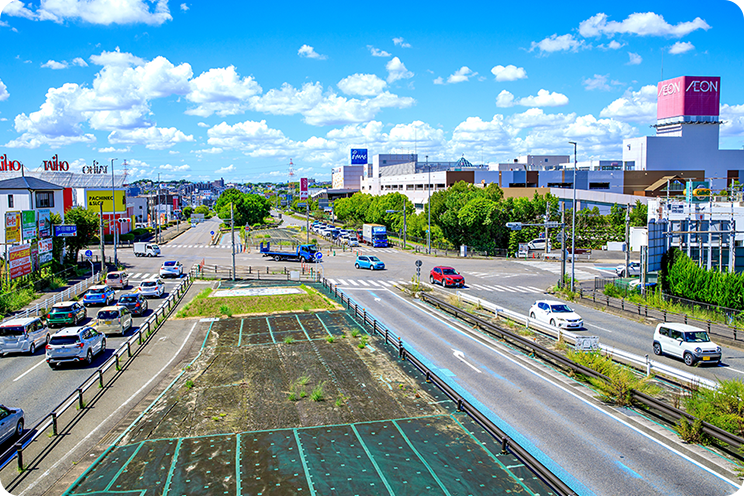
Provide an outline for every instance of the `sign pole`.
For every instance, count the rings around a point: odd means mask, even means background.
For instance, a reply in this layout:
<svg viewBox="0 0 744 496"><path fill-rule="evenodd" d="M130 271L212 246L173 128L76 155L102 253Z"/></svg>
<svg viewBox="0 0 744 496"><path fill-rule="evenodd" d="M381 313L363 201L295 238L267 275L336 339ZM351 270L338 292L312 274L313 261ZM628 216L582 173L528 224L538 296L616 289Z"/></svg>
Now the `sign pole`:
<svg viewBox="0 0 744 496"><path fill-rule="evenodd" d="M100 247L102 263L101 268L101 273L104 274L106 265L105 260L104 242L103 215L102 203L99 204L100 210L100 224L99 228L100 238Z"/></svg>
<svg viewBox="0 0 744 496"><path fill-rule="evenodd" d="M231 209L231 228L232 250L232 276L233 282L235 279L235 272L236 268L235 255L235 248L234 225L234 211L233 204L231 201L230 205Z"/></svg>

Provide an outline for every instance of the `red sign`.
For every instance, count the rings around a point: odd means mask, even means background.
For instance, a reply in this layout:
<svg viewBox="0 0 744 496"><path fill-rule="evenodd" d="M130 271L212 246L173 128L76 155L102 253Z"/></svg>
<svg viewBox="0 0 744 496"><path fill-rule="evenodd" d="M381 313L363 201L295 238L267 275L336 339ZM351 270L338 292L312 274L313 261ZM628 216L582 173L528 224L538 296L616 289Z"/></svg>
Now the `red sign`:
<svg viewBox="0 0 744 496"><path fill-rule="evenodd" d="M44 169L46 171L69 171L69 165L67 161L63 161L59 162L57 153L55 154L51 160L47 161L47 160L43 161Z"/></svg>
<svg viewBox="0 0 744 496"><path fill-rule="evenodd" d="M659 82L657 89L657 119L685 116L718 116L720 108L720 77L701 77L683 76L673 79Z"/></svg>
<svg viewBox="0 0 744 496"><path fill-rule="evenodd" d="M178 210L179 205L179 201L178 197L173 196L173 207L174 211L177 210Z"/></svg>
<svg viewBox="0 0 744 496"><path fill-rule="evenodd" d="M23 165L17 160L8 160L6 155L4 153L0 158L0 171L20 171Z"/></svg>
<svg viewBox="0 0 744 496"><path fill-rule="evenodd" d="M10 272L10 278L13 279L30 274L32 270L31 257L31 244L12 246L9 250Z"/></svg>
<svg viewBox="0 0 744 496"><path fill-rule="evenodd" d="M301 178L300 181L300 199L305 201L308 197L308 179L306 178Z"/></svg>

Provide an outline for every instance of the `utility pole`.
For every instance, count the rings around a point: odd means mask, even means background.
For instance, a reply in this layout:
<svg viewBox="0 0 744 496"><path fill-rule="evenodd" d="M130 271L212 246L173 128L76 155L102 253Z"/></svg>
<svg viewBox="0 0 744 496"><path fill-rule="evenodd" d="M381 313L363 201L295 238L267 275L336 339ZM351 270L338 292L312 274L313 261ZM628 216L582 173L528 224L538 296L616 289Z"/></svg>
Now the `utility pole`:
<svg viewBox="0 0 744 496"><path fill-rule="evenodd" d="M160 173L158 173L157 197L155 218L156 226L156 243L160 243L160 225L159 221L160 189Z"/></svg>
<svg viewBox="0 0 744 496"><path fill-rule="evenodd" d="M563 288L565 287L566 261L566 246L565 223L565 203L561 203L561 248L562 252L561 261L561 274L560 287Z"/></svg>
<svg viewBox="0 0 744 496"><path fill-rule="evenodd" d="M235 255L235 248L234 225L234 209L232 201L230 204L231 210L231 228L232 250L232 276L233 282L235 279L235 272L236 268Z"/></svg>
<svg viewBox="0 0 744 496"><path fill-rule="evenodd" d="M99 238L102 264L101 267L101 274L105 275L106 273L105 253L104 248L104 243L103 206L101 202L99 205L100 211Z"/></svg>
<svg viewBox="0 0 744 496"><path fill-rule="evenodd" d="M577 207L576 206L576 180L577 158L577 142L568 142L574 146L574 154L573 187L572 219L572 245L571 252L572 256L571 273L571 292L573 293L575 289L575 248L576 214Z"/></svg>
<svg viewBox="0 0 744 496"><path fill-rule="evenodd" d="M545 240L544 257L547 261L547 255L549 252L549 242L548 223L550 219L549 213L550 205L549 201L546 201L545 225L545 234L544 232Z"/></svg>
<svg viewBox="0 0 744 496"><path fill-rule="evenodd" d="M626 209L625 222L626 226L625 233L625 268L624 277L630 277L630 270L629 272L630 261L630 204L628 204Z"/></svg>
<svg viewBox="0 0 744 496"><path fill-rule="evenodd" d="M403 212L404 216L403 223L403 247L404 251L406 249L407 231L406 218L407 196L404 195L404 201Z"/></svg>
<svg viewBox="0 0 744 496"><path fill-rule="evenodd" d="M305 201L306 205L306 233L307 239L306 243L308 244L310 243L309 232L309 205L310 199L309 194Z"/></svg>

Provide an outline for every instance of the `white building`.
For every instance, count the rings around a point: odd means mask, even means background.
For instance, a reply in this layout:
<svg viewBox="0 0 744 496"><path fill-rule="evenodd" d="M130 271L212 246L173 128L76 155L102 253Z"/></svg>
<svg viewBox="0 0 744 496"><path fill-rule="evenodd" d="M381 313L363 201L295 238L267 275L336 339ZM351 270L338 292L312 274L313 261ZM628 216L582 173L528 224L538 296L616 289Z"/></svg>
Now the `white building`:
<svg viewBox="0 0 744 496"><path fill-rule="evenodd" d="M20 212L26 210L32 210L37 212L37 220L39 210L47 209L51 212L63 216L64 209L63 188L57 185L34 177L18 176L0 181L0 217L5 222L5 212ZM6 243L5 228L0 230L0 243Z"/></svg>
<svg viewBox="0 0 744 496"><path fill-rule="evenodd" d="M332 189L350 189L361 190L361 181L366 169L367 165L349 165L332 169Z"/></svg>

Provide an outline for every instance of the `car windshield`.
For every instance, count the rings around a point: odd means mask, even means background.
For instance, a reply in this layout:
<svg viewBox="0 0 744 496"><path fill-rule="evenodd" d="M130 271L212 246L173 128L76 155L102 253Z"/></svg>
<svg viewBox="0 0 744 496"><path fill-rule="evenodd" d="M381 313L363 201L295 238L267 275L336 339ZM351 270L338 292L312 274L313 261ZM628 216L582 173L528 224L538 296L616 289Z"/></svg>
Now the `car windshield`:
<svg viewBox="0 0 744 496"><path fill-rule="evenodd" d="M22 326L8 326L6 327L0 327L0 336L18 336L23 335L24 329Z"/></svg>
<svg viewBox="0 0 744 496"><path fill-rule="evenodd" d="M371 256L370 258L369 256L369 260L373 262L380 262L380 259L375 256Z"/></svg>
<svg viewBox="0 0 744 496"><path fill-rule="evenodd" d="M106 320L110 320L115 319L119 317L119 311L113 310L109 311L99 311L98 315L97 316L98 319Z"/></svg>
<svg viewBox="0 0 744 496"><path fill-rule="evenodd" d="M119 298L119 302L124 303L133 303L137 301L137 296L135 295L124 295Z"/></svg>
<svg viewBox="0 0 744 496"><path fill-rule="evenodd" d="M457 275L457 273L454 269L450 268L446 268L441 270L444 275Z"/></svg>
<svg viewBox="0 0 744 496"><path fill-rule="evenodd" d="M152 249L157 249L155 250L159 249L159 246L155 244L151 245Z"/></svg>
<svg viewBox="0 0 744 496"><path fill-rule="evenodd" d="M94 289L90 289L87 293L93 295L104 294L106 290L105 288L96 288Z"/></svg>
<svg viewBox="0 0 744 496"><path fill-rule="evenodd" d="M75 344L79 342L79 337L76 335L71 336L68 335L64 336L53 336L50 341L50 345L70 345Z"/></svg>
<svg viewBox="0 0 744 496"><path fill-rule="evenodd" d="M567 305L562 304L559 304L555 305L551 305L551 311L555 313L568 313L572 312L572 308L571 310Z"/></svg>
<svg viewBox="0 0 744 496"><path fill-rule="evenodd" d="M68 305L64 306L56 306L52 308L51 313L66 313L72 311L73 309L72 305Z"/></svg>
<svg viewBox="0 0 744 496"><path fill-rule="evenodd" d="M697 331L693 332L684 332L684 342L709 342L710 340L707 332L703 331Z"/></svg>
<svg viewBox="0 0 744 496"><path fill-rule="evenodd" d="M174 261L168 261L163 264L164 267L172 267L176 266L176 262Z"/></svg>

